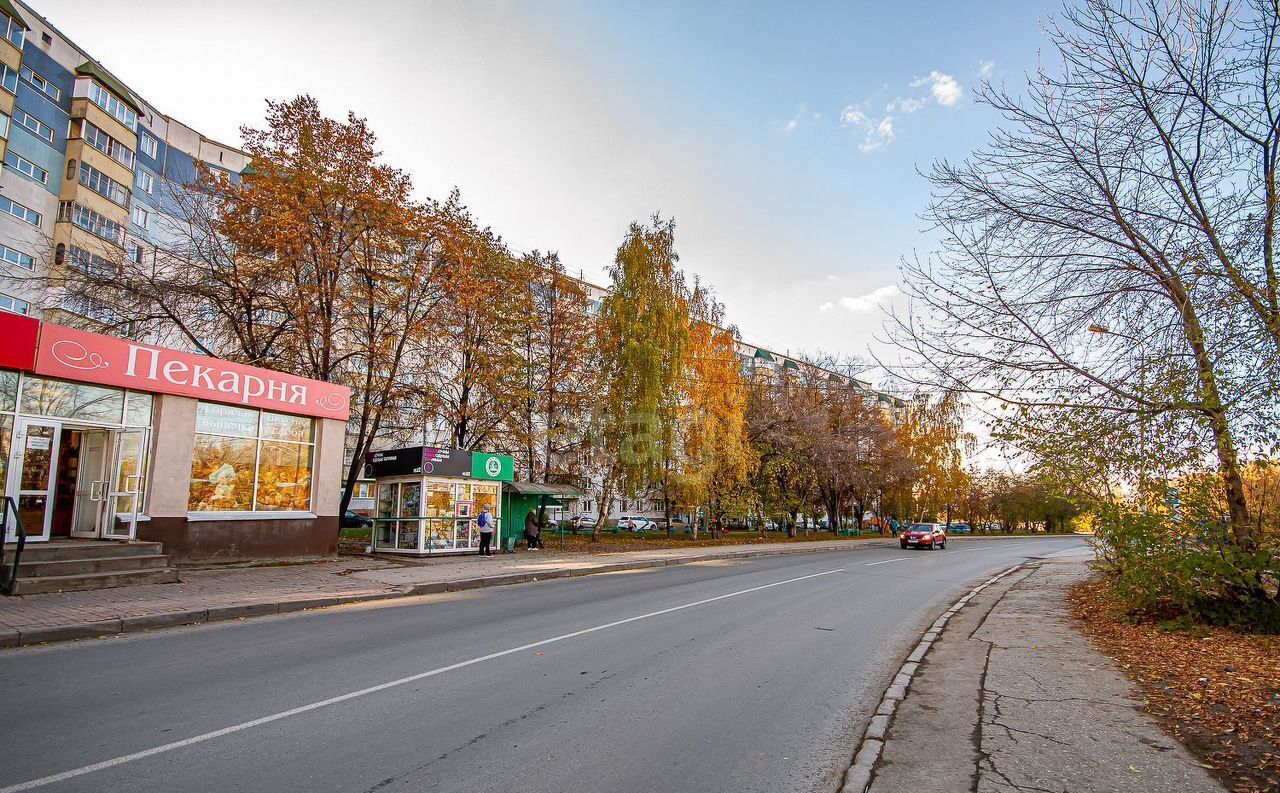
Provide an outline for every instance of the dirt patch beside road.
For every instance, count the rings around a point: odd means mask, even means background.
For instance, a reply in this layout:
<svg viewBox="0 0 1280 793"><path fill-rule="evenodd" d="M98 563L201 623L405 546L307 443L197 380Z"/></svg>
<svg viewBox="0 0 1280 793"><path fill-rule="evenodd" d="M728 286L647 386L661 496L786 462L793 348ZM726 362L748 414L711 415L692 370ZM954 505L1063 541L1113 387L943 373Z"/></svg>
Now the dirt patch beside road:
<svg viewBox="0 0 1280 793"><path fill-rule="evenodd" d="M1085 634L1104 652L1119 661L1146 697L1148 710L1233 792L1248 793L1280 790L1280 679L1275 672L1280 653L1280 637L1244 634L1225 629L1161 623L1153 619L1134 619L1110 596L1104 583L1096 578L1075 587L1071 592L1072 614Z"/></svg>

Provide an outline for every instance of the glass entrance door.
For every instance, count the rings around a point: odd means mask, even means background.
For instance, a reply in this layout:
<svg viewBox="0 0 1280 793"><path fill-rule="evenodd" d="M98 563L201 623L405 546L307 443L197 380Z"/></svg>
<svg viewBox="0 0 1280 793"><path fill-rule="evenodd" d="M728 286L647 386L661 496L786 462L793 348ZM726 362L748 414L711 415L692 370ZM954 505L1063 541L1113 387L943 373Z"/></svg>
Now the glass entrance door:
<svg viewBox="0 0 1280 793"><path fill-rule="evenodd" d="M104 491L108 479L107 474L110 431L98 429L78 431L80 442L76 474L74 502L71 529L71 535L75 537L98 538L105 498Z"/></svg>
<svg viewBox="0 0 1280 793"><path fill-rule="evenodd" d="M110 539L128 540L135 537L146 472L145 468L148 430L139 428L111 430L111 464L103 490L105 505L101 536Z"/></svg>
<svg viewBox="0 0 1280 793"><path fill-rule="evenodd" d="M15 426L6 492L14 495L18 508L18 513L29 540L42 541L50 538L60 433L60 422L43 419L19 417ZM11 531L6 541L16 540L16 534Z"/></svg>

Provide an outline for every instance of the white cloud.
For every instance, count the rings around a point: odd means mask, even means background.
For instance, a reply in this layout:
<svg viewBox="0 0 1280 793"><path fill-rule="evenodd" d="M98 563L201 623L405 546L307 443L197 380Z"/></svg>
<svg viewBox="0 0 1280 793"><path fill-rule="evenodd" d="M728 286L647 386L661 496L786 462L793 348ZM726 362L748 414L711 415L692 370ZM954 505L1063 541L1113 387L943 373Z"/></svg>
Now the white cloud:
<svg viewBox="0 0 1280 793"><path fill-rule="evenodd" d="M916 88L928 85L933 99L940 105L949 107L957 104L963 97L963 90L954 76L934 70L927 77L917 79L911 83L911 87Z"/></svg>
<svg viewBox="0 0 1280 793"><path fill-rule="evenodd" d="M916 96L896 96L885 105L883 115L878 117L868 116L867 107L871 100L846 106L840 115L841 124L859 129L864 137L858 147L864 153L887 147L896 137L895 119L912 114L931 104L947 107L953 107L960 103L964 96L964 89L954 76L933 69L927 76L912 81L909 85L913 89L928 88L928 93ZM980 62L988 73L994 62Z"/></svg>
<svg viewBox="0 0 1280 793"><path fill-rule="evenodd" d="M782 130L785 134L793 131L798 127L799 123L796 118L792 118L783 125Z"/></svg>
<svg viewBox="0 0 1280 793"><path fill-rule="evenodd" d="M888 285L874 290L864 295L853 297L844 297L839 300L840 305L850 311L855 313L868 311L900 294L899 286L895 285Z"/></svg>
<svg viewBox="0 0 1280 793"><path fill-rule="evenodd" d="M926 97L913 98L909 97L895 97L886 107L886 113L901 112L905 114L909 114L921 109L927 105L930 100Z"/></svg>
<svg viewBox="0 0 1280 793"><path fill-rule="evenodd" d="M840 117L842 122L847 125L858 126L864 125L868 120L864 112L856 106L850 105L843 110Z"/></svg>
<svg viewBox="0 0 1280 793"><path fill-rule="evenodd" d="M830 302L826 302L819 306L818 311L822 313L826 313L834 308L834 303Z"/></svg>
<svg viewBox="0 0 1280 793"><path fill-rule="evenodd" d="M979 68L979 78L987 78L992 74L995 63L992 61L978 60Z"/></svg>
<svg viewBox="0 0 1280 793"><path fill-rule="evenodd" d="M869 152L881 148L891 142L895 136L893 115L888 115L878 118L869 117L863 108L857 105L849 105L842 111L840 116L842 124L861 130L863 139L858 148L863 152Z"/></svg>
<svg viewBox="0 0 1280 793"><path fill-rule="evenodd" d="M892 116L886 116L874 124L868 123L866 127L866 135L859 147L861 151L866 152L873 151L887 145L894 140L895 135Z"/></svg>

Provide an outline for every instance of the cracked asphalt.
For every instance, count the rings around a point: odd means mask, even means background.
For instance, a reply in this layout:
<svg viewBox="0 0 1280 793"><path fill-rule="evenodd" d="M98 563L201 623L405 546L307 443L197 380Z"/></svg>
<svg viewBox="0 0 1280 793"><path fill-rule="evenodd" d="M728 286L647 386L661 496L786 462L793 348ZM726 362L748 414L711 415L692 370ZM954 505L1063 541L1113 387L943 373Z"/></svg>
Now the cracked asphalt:
<svg viewBox="0 0 1280 793"><path fill-rule="evenodd" d="M952 539L946 551L902 551L895 547L863 546L846 551L713 562L485 589L0 652L0 689L5 703L0 738L8 749L0 766L0 791L271 791L522 791L558 793L613 791L833 791L885 686L924 628L971 584L1026 558L1084 547L1080 538Z"/></svg>
<svg viewBox="0 0 1280 793"><path fill-rule="evenodd" d="M1096 651L1071 625L1064 600L1066 588L1088 573L1084 557L1061 554L1031 564L985 591L952 619L921 665L889 731L870 793L925 793L929 791L992 793L1141 793L1171 789L1187 793L1226 793L1186 750L1141 712L1140 696L1112 661ZM937 753L919 750L929 744L946 747Z"/></svg>

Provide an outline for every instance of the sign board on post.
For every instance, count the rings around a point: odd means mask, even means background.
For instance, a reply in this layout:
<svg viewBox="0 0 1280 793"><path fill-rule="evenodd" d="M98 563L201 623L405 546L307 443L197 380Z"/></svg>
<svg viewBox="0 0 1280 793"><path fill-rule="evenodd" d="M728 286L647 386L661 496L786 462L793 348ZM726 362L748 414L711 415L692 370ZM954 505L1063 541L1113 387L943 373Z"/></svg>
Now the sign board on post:
<svg viewBox="0 0 1280 793"><path fill-rule="evenodd" d="M422 452L422 473L436 476L449 477L468 477L470 473L472 454L467 451L428 447L423 447Z"/></svg>
<svg viewBox="0 0 1280 793"><path fill-rule="evenodd" d="M366 457L365 478L377 478L398 476L427 475L450 478L468 478L509 482L514 480L514 460L511 456L470 452L462 450L415 446L369 453Z"/></svg>
<svg viewBox="0 0 1280 793"><path fill-rule="evenodd" d="M423 446L371 452L367 454L364 474L365 478L375 478L421 474L423 467Z"/></svg>
<svg viewBox="0 0 1280 793"><path fill-rule="evenodd" d="M514 461L512 457L504 455L477 453L472 453L471 468L471 478L510 482L514 480Z"/></svg>
<svg viewBox="0 0 1280 793"><path fill-rule="evenodd" d="M122 387L142 391L191 397L211 401L345 421L349 419L350 391L347 387L195 354L168 349L41 322L33 371L44 376Z"/></svg>

